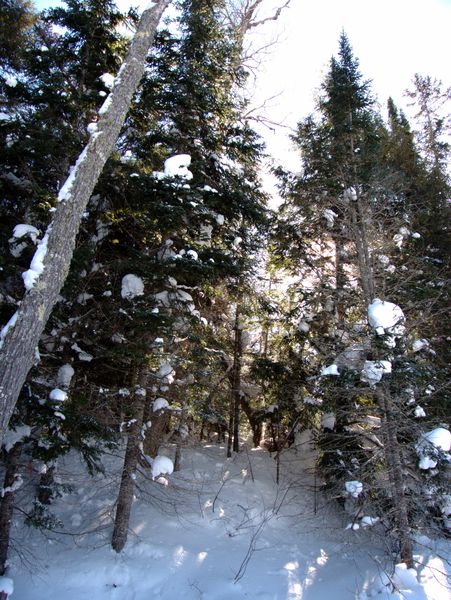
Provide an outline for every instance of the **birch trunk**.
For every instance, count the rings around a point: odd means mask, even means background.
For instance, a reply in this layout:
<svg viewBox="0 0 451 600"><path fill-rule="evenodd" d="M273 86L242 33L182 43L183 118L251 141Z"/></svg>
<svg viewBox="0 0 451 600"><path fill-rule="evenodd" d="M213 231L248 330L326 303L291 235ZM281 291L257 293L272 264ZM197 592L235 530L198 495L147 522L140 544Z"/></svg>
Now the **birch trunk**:
<svg viewBox="0 0 451 600"><path fill-rule="evenodd" d="M157 25L170 0L157 0L152 7L144 11L126 58L115 80L115 84L99 120L97 132L91 136L90 140L80 156L74 169L61 190L54 220L46 233L47 247L43 263L44 269L31 288L26 292L19 309L7 326L3 329L0 341L0 444L17 401L18 396L34 360L37 345L69 270L82 215L105 164L112 151L126 117L134 93L144 72L147 53L153 41Z"/></svg>

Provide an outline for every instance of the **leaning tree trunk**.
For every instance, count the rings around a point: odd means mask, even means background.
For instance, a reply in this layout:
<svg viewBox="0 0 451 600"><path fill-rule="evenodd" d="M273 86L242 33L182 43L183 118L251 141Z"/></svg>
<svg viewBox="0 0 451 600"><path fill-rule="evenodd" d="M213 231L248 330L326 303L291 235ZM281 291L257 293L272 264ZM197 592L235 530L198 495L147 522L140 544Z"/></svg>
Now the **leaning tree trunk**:
<svg viewBox="0 0 451 600"><path fill-rule="evenodd" d="M10 538L11 525L14 508L14 504L15 494L14 485L18 471L19 462L23 446L23 442L18 442L13 447L6 455L6 469L5 473L2 497L0 503L0 575L5 576ZM8 596L5 592L0 592L0 600L6 600Z"/></svg>
<svg viewBox="0 0 451 600"><path fill-rule="evenodd" d="M105 163L112 151L126 117L134 93L144 72L147 53L153 41L157 25L170 0L156 0L155 5L144 11L125 60L115 80L115 85L102 110L97 129L79 157L75 167L60 191L55 217L36 251L45 255L41 274L39 264L29 271L30 276L36 275L37 279L25 295L18 310L2 331L0 338L0 356L2 367L0 374L0 445L22 387L34 360L36 347L68 273L82 216Z"/></svg>
<svg viewBox="0 0 451 600"><path fill-rule="evenodd" d="M129 424L127 444L125 454L120 487L118 497L112 539L112 548L117 552L121 552L127 541L130 517L134 491L134 480L141 452L142 433L144 417L147 402L146 397L142 392L142 388L135 385L135 392L132 399L132 412ZM144 365L135 380L146 381L147 377L148 368Z"/></svg>

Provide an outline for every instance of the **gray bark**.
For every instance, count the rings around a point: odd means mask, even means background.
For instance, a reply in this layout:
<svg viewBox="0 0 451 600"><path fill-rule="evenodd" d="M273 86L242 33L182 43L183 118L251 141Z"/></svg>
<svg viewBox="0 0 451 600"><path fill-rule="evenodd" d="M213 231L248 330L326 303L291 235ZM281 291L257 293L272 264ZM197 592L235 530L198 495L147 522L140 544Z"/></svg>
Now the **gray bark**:
<svg viewBox="0 0 451 600"><path fill-rule="evenodd" d="M114 527L112 537L112 548L117 552L121 552L127 541L130 517L134 491L134 478L141 453L140 446L143 423L147 400L145 396L139 393L134 395L133 402L133 411L131 421L128 432L128 437L124 460L120 487L117 502ZM142 369L141 376L147 374L147 366Z"/></svg>
<svg viewBox="0 0 451 600"><path fill-rule="evenodd" d="M405 477L403 471L403 465L400 445L397 435L397 424L401 416L387 386L381 383L376 390L376 396L382 415L385 441L384 446L385 457L389 471L389 476L393 506L393 515L400 547L400 559L407 564L408 568L414 568L413 549L408 504L404 486Z"/></svg>
<svg viewBox="0 0 451 600"><path fill-rule="evenodd" d="M4 576L6 569L7 561L10 537L11 524L14 508L15 491L8 491L3 494L0 503L0 575ZM20 457L22 452L23 443L18 441L6 455L6 468L3 487L5 489L13 486L18 470ZM4 592L0 592L0 600L4 600L8 597Z"/></svg>
<svg viewBox="0 0 451 600"><path fill-rule="evenodd" d="M81 156L85 157L79 163L69 191L71 195L65 200L58 203L54 220L48 231L48 247L44 262L44 270L30 290L26 292L18 311L16 324L5 333L0 354L0 444L17 401L18 396L33 363L38 342L57 299L68 272L82 215L104 166L113 149L125 119L134 93L144 72L147 53L153 41L157 25L170 0L158 0L153 7L143 12L139 25L111 94L109 107L101 116L98 123L98 134L92 135Z"/></svg>

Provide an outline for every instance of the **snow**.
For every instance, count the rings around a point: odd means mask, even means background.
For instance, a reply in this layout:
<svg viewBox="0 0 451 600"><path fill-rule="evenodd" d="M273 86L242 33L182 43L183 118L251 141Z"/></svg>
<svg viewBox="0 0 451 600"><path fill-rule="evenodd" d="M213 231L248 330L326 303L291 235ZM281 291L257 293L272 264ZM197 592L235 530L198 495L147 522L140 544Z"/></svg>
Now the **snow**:
<svg viewBox="0 0 451 600"><path fill-rule="evenodd" d="M170 406L168 402L165 398L157 398L153 403L152 408L153 412L156 412L160 410L168 409Z"/></svg>
<svg viewBox="0 0 451 600"><path fill-rule="evenodd" d="M14 227L13 233L13 237L17 239L23 238L24 236L28 235L35 244L39 234L39 230L35 227L31 225L25 224L19 224Z"/></svg>
<svg viewBox="0 0 451 600"><path fill-rule="evenodd" d="M66 364L58 369L58 373L56 377L56 381L58 385L64 388L68 388L70 384L71 380L75 373L74 369L70 364Z"/></svg>
<svg viewBox="0 0 451 600"><path fill-rule="evenodd" d="M151 467L152 471L152 476L154 479L160 475L167 474L172 474L174 469L173 463L171 459L166 456L158 455L154 460L153 458Z"/></svg>
<svg viewBox="0 0 451 600"><path fill-rule="evenodd" d="M98 112L99 116L100 116L106 113L109 108L111 104L113 99L113 95L112 94L108 94Z"/></svg>
<svg viewBox="0 0 451 600"><path fill-rule="evenodd" d="M448 453L451 448L451 432L443 427L439 427L422 434L415 447L417 454L420 459L419 464L419 468L423 470L433 469L437 466L440 453ZM444 456L449 459L449 455Z"/></svg>
<svg viewBox="0 0 451 600"><path fill-rule="evenodd" d="M330 412L323 414L321 418L321 427L324 429L330 429L331 431L334 429L336 421L336 417L334 413L333 412Z"/></svg>
<svg viewBox="0 0 451 600"><path fill-rule="evenodd" d="M129 274L124 276L122 280L121 293L122 298L130 300L138 296L144 295L144 283L141 278L133 274Z"/></svg>
<svg viewBox="0 0 451 600"><path fill-rule="evenodd" d="M190 180L193 178L193 174L188 169L191 163L191 156L187 154L179 154L171 157L165 160L164 165L164 177L178 177L182 178L186 180Z"/></svg>
<svg viewBox="0 0 451 600"><path fill-rule="evenodd" d="M345 486L346 492L356 498L362 493L363 489L363 485L360 481L354 480L353 481L349 481L345 482Z"/></svg>
<svg viewBox="0 0 451 600"><path fill-rule="evenodd" d="M44 270L44 259L46 255L47 251L47 247L49 235L50 226L47 232L39 243L36 250L30 265L30 269L25 272L21 274L24 282L25 288L28 290L32 289L36 281Z"/></svg>
<svg viewBox="0 0 451 600"><path fill-rule="evenodd" d="M145 474L138 468L128 541L120 555L111 550L111 511L115 505L123 457L109 456L105 462L105 473L90 478L75 452L60 460L60 470L65 482L76 483L75 491L53 501L51 509L72 535L21 527L22 517L17 518L8 574L14 581L16 597L21 600L79 600L84 597L99 600L175 600L366 600L373 597L382 600L441 600L448 597L446 583L450 542L424 539L415 543L415 559L419 575L408 580L405 567L396 567L397 580L403 588L402 595L391 587L395 568L387 551L387 538L383 535L373 535L373 527L365 527L365 517L358 521L359 530L345 530L346 517L315 488L313 469L317 457L310 444L304 444L300 453L287 449L280 456L280 485L275 484L276 465L272 456L263 449L249 448L227 460L223 444L199 445L188 443L182 454L181 472L170 473L174 446L166 446ZM13 549L26 547L27 561Z"/></svg>
<svg viewBox="0 0 451 600"><path fill-rule="evenodd" d="M401 308L393 303L376 298L368 307L368 317L369 325L375 330L378 335L390 334L395 336L399 336L403 335L405 330L404 326L405 318L404 314Z"/></svg>
<svg viewBox="0 0 451 600"><path fill-rule="evenodd" d="M17 426L13 429L7 429L4 435L3 442L3 446L8 453L13 447L17 443L31 434L31 428L27 425L20 425L22 426Z"/></svg>
<svg viewBox="0 0 451 600"><path fill-rule="evenodd" d="M79 347L78 344L74 343L71 347L71 349L78 353L78 359L85 362L89 362L92 361L93 357L92 355L86 352Z"/></svg>
<svg viewBox="0 0 451 600"><path fill-rule="evenodd" d="M426 417L426 413L422 407L421 406L417 406L415 409L414 413L415 417L420 418Z"/></svg>
<svg viewBox="0 0 451 600"><path fill-rule="evenodd" d="M336 364L331 364L330 366L324 367L321 370L320 375L321 377L326 376L339 376L340 374L338 370L338 368Z"/></svg>
<svg viewBox="0 0 451 600"><path fill-rule="evenodd" d="M156 374L156 377L161 380L165 380L163 381L167 383L172 383L174 379L174 376L175 372L172 366L168 363L163 363Z"/></svg>
<svg viewBox="0 0 451 600"><path fill-rule="evenodd" d="M0 350L3 346L5 338L11 328L14 327L17 321L19 314L17 310L11 317L7 323L2 328L0 332Z"/></svg>
<svg viewBox="0 0 451 600"><path fill-rule="evenodd" d="M114 80L115 78L113 74L109 73L103 73L99 78L102 82L108 89L112 89L114 85Z"/></svg>
<svg viewBox="0 0 451 600"><path fill-rule="evenodd" d="M5 593L9 596L13 595L14 587L14 583L12 579L8 577L2 576L0 576L0 591Z"/></svg>
<svg viewBox="0 0 451 600"><path fill-rule="evenodd" d="M417 352L421 350L427 348L425 349L429 348L429 344L428 340L424 339L418 339L416 340L415 340L412 346L412 348L413 352Z"/></svg>
<svg viewBox="0 0 451 600"><path fill-rule="evenodd" d="M381 380L383 375L391 373L392 369L392 365L390 361L386 360L381 360L377 361L365 361L363 369L361 373L360 379L364 382L369 383L370 386L373 386Z"/></svg>
<svg viewBox="0 0 451 600"><path fill-rule="evenodd" d="M337 218L339 214L335 213L332 209L325 209L323 212L323 217L326 219L328 228L332 228L334 226L335 218Z"/></svg>
<svg viewBox="0 0 451 600"><path fill-rule="evenodd" d="M67 398L67 393L57 387L50 392L49 396L50 400L54 401L55 402L64 402Z"/></svg>
<svg viewBox="0 0 451 600"><path fill-rule="evenodd" d="M86 146L80 154L74 166L71 167L70 173L63 185L59 191L57 198L58 202L64 202L70 199L71 195L72 186L73 186L78 169L81 164L85 159L87 155L88 146Z"/></svg>

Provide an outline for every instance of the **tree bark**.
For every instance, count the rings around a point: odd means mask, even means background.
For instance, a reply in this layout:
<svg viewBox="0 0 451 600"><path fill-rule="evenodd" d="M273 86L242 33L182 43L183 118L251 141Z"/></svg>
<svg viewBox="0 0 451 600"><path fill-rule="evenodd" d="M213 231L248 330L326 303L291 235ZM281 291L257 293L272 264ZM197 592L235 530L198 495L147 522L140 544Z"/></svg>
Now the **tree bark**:
<svg viewBox="0 0 451 600"><path fill-rule="evenodd" d="M376 388L376 397L382 413L383 423L385 434L384 452L389 470L389 477L392 489L392 498L395 524L400 545L400 556L402 561L405 562L408 568L414 568L413 551L413 546L410 531L410 523L408 505L403 483L404 479L402 464L402 458L400 444L397 437L397 422L400 417L397 413L395 404L391 396L388 386L381 384Z"/></svg>
<svg viewBox="0 0 451 600"><path fill-rule="evenodd" d="M239 303L237 303L235 318L234 332L235 334L234 345L233 366L231 375L232 381L232 394L233 416L233 452L239 452L240 411L241 399L241 368L242 346L242 336L241 315L241 311Z"/></svg>
<svg viewBox="0 0 451 600"><path fill-rule="evenodd" d="M0 576L5 575L10 537L11 524L14 508L15 491L4 491L0 503ZM22 452L23 444L18 441L6 455L6 467L3 488L5 490L13 486L18 472L19 461ZM0 592L0 600L4 600L8 597L4 592Z"/></svg>
<svg viewBox="0 0 451 600"><path fill-rule="evenodd" d="M156 4L142 13L141 19L125 60L115 80L115 84L98 122L98 129L82 152L72 173L61 190L54 220L46 233L47 247L43 263L44 269L31 288L27 291L15 316L3 330L0 341L0 358L2 367L0 374L0 444L17 401L18 396L33 363L38 342L57 299L68 272L82 215L105 164L113 149L125 119L134 93L144 72L147 53L153 41L157 25L170 0L156 0Z"/></svg>
<svg viewBox="0 0 451 600"><path fill-rule="evenodd" d="M125 454L120 487L118 496L114 527L112 537L112 548L117 552L121 552L127 541L130 517L134 491L134 479L139 459L141 454L140 443L142 439L141 436L146 405L146 396L140 393L135 393L133 400L133 411L131 417ZM147 367L144 367L143 372L147 373Z"/></svg>

